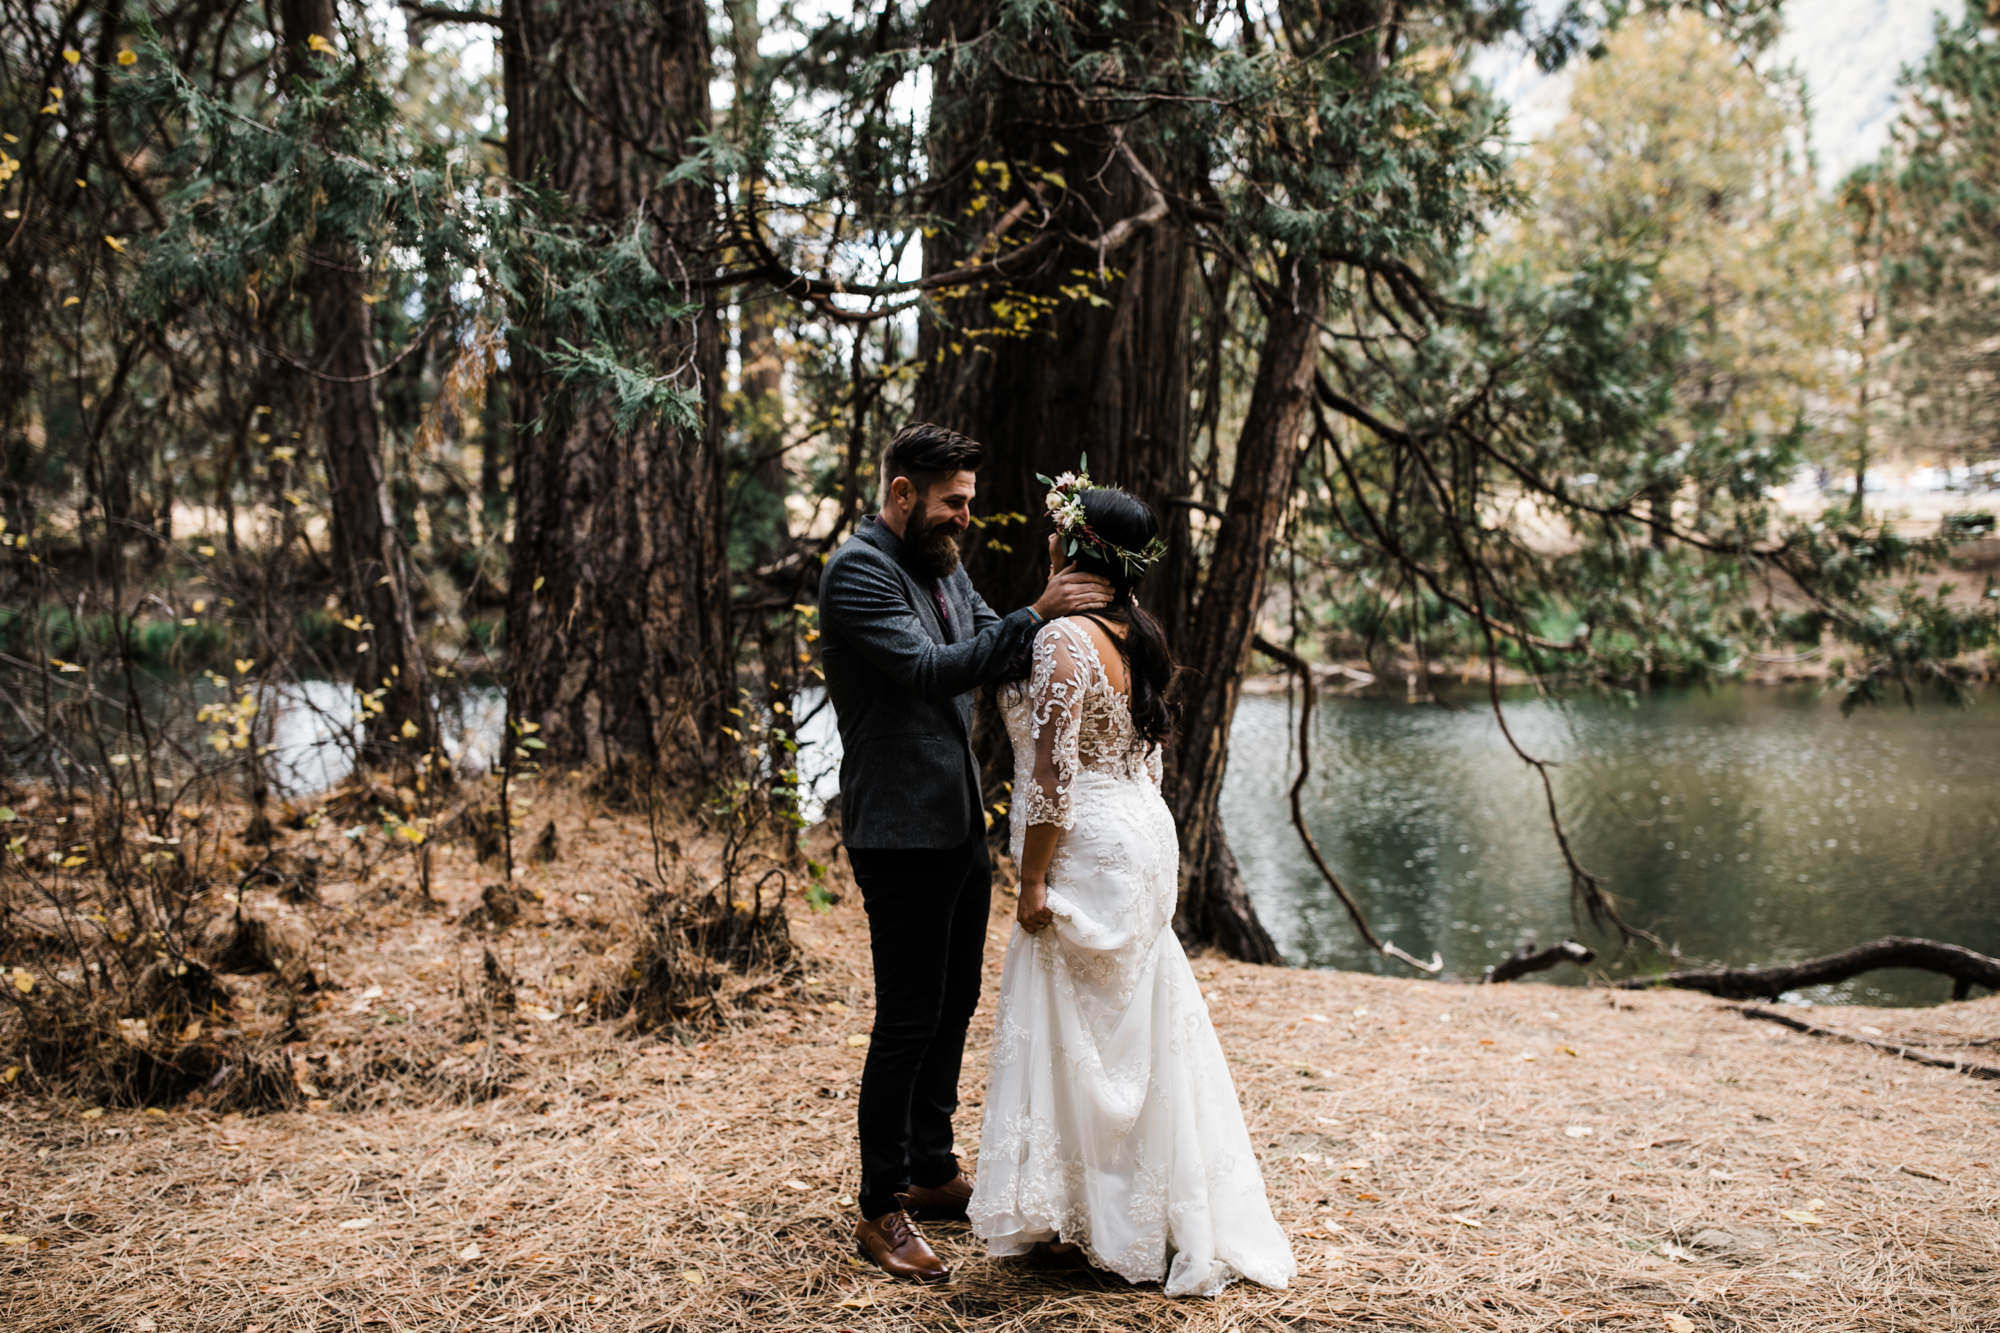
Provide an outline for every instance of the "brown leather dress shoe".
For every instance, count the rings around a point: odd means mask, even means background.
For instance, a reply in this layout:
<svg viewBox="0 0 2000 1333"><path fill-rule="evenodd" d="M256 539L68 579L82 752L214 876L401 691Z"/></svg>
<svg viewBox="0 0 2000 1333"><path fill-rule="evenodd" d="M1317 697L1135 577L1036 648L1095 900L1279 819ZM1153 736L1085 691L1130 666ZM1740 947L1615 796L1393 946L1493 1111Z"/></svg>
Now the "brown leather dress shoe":
<svg viewBox="0 0 2000 1333"><path fill-rule="evenodd" d="M928 1244L904 1210L899 1208L874 1219L862 1219L856 1226L857 1251L891 1276L926 1282L947 1281L951 1273Z"/></svg>
<svg viewBox="0 0 2000 1333"><path fill-rule="evenodd" d="M913 1220L965 1221L973 1189L973 1181L962 1172L947 1182L937 1187L911 1186L898 1197Z"/></svg>

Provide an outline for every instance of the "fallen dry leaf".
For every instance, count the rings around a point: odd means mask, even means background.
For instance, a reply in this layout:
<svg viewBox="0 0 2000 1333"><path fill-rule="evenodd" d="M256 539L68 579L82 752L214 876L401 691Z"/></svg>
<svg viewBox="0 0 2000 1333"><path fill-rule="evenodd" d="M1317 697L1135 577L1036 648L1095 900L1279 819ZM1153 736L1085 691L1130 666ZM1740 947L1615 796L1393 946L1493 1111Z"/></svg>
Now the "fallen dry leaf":
<svg viewBox="0 0 2000 1333"><path fill-rule="evenodd" d="M457 1258L462 1261L470 1261L478 1259L482 1253L477 1242L471 1242L457 1253Z"/></svg>
<svg viewBox="0 0 2000 1333"><path fill-rule="evenodd" d="M338 1223L338 1228L344 1230L360 1230L372 1225L373 1218L355 1218Z"/></svg>
<svg viewBox="0 0 2000 1333"><path fill-rule="evenodd" d="M1672 1333L1695 1333L1696 1325L1689 1317L1675 1313L1669 1313L1664 1316L1666 1328Z"/></svg>

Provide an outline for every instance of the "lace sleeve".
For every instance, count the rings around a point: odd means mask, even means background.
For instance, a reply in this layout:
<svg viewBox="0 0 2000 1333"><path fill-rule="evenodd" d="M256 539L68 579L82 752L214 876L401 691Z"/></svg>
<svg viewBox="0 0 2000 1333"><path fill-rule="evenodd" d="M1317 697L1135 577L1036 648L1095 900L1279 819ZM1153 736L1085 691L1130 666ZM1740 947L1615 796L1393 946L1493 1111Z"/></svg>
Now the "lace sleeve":
<svg viewBox="0 0 2000 1333"><path fill-rule="evenodd" d="M1149 745L1144 762L1145 770L1156 790L1163 788L1163 745L1157 743Z"/></svg>
<svg viewBox="0 0 2000 1333"><path fill-rule="evenodd" d="M1033 775L1026 791L1016 796L1025 799L1023 825L1052 825L1065 829L1073 827L1070 789L1078 769L1084 695L1088 682L1086 660L1076 652L1067 630L1057 621L1039 634L1035 642L1028 685L1030 718L1034 752Z"/></svg>

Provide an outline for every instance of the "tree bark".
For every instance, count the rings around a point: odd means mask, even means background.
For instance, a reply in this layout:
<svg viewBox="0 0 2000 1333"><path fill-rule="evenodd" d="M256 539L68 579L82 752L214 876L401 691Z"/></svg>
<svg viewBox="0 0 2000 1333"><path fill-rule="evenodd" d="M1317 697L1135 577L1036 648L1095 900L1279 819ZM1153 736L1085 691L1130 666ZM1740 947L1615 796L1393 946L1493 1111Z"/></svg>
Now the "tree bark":
<svg viewBox="0 0 2000 1333"><path fill-rule="evenodd" d="M1184 938L1212 943L1239 958L1279 962L1276 947L1255 917L1221 823L1219 803L1230 729L1265 590L1269 559L1288 510L1300 455L1299 445L1318 348L1318 322L1324 302L1316 274L1301 261L1285 261L1274 285L1256 378L1239 440L1223 518L1209 563L1209 573L1180 650L1193 681L1174 740L1176 760L1166 794L1182 836L1182 890L1175 925Z"/></svg>
<svg viewBox="0 0 2000 1333"><path fill-rule="evenodd" d="M599 765L632 761L679 783L715 775L724 753L720 732L732 682L722 460L713 411L692 431L655 418L618 431L604 400L558 391L543 351L565 334L578 343L585 335L532 318L510 344L516 510L508 609L508 655L514 714L537 723L551 761ZM503 10L502 47L510 173L521 182L559 191L573 202L585 224L611 237L643 221L656 270L670 281L698 278L713 209L707 185L698 181L662 182L709 125L710 38L705 8L691 0L632 5L615 0L508 0ZM705 398L720 381L721 359L716 316L710 304L692 318L641 332L661 366L682 365Z"/></svg>
<svg viewBox="0 0 2000 1333"><path fill-rule="evenodd" d="M311 388L331 490L331 542L349 616L360 619L354 640L356 689L381 707L364 709L363 760L379 764L399 750L427 755L439 749L438 732L410 594L410 575L394 525L383 465L372 334L361 260L353 244L337 240L309 246L304 286L312 325ZM334 0L283 0L288 65L294 78L318 79L320 57L309 48L312 37L334 38Z"/></svg>
<svg viewBox="0 0 2000 1333"><path fill-rule="evenodd" d="M1112 255L1068 240L1031 271L946 302L920 327L915 415L963 430L988 445L978 504L986 524L967 557L981 593L1002 612L1032 599L1045 577L1041 474L1055 475L1086 456L1094 479L1133 491L1159 510L1168 551L1139 593L1187 666L1184 718L1168 755L1166 794L1182 832L1182 887L1176 927L1183 938L1251 961L1280 961L1250 903L1218 814L1230 724L1274 545L1292 488L1321 305L1318 283L1293 264L1281 278L1230 494L1203 585L1185 498L1192 480L1191 337L1198 309L1193 224L1171 202L1199 193L1203 164L1149 148L1143 122L1116 129L1057 79L977 81L945 62L938 67L931 148L935 207L964 225L925 240L925 272L937 273L995 255L1050 227L1074 237L1104 236L1125 220L1146 219ZM1116 37L1171 62L1188 18L1183 6L1155 2L1127 9ZM943 46L974 40L993 22L990 7L939 0L926 10L927 42ZM1008 774L1002 730L988 719L977 735L989 780ZM1009 328L1010 311L1035 301L1047 304L1024 328ZM1018 231L1000 234L996 220L1026 198ZM1087 18L1073 17L1081 43L1093 39ZM1004 162L1012 189L997 186L995 164Z"/></svg>
<svg viewBox="0 0 2000 1333"><path fill-rule="evenodd" d="M2000 991L2000 960L1960 946L1921 938L1886 937L1833 954L1779 966L1677 971L1651 977L1630 978L1616 984L1622 989L1646 989L1663 986L1695 990L1728 999L1773 998L1800 987L1836 983L1871 970L1886 968L1914 968L1951 976L1960 992L1973 984Z"/></svg>

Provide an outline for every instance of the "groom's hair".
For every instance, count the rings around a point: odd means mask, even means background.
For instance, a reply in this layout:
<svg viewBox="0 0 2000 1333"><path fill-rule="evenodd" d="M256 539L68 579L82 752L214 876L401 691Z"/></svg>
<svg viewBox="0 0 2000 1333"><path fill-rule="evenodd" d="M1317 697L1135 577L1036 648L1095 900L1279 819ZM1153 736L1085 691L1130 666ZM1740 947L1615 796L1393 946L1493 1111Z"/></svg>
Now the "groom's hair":
<svg viewBox="0 0 2000 1333"><path fill-rule="evenodd" d="M880 477L883 499L887 497L889 484L898 476L908 476L922 493L940 478L961 471L977 471L983 462L985 448L977 440L931 422L911 422L895 434L883 455Z"/></svg>

